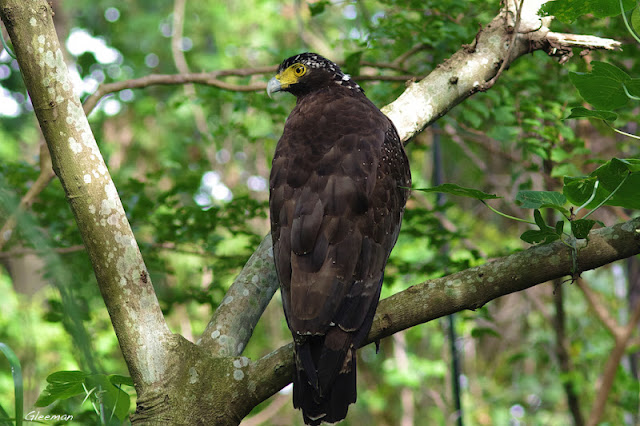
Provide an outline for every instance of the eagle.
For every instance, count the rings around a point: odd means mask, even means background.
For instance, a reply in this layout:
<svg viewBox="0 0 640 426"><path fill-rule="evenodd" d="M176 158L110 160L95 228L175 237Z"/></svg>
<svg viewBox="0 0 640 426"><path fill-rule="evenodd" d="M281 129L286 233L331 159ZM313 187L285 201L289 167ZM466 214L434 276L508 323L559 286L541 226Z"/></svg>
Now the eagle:
<svg viewBox="0 0 640 426"><path fill-rule="evenodd" d="M294 341L295 373L293 379L293 406L301 409L306 424L334 423L346 418L348 406L356 401L356 351L367 337L377 307L388 257L397 240L411 181L409 164L403 145L393 124L365 95L363 89L333 62L315 53L302 53L284 60L266 88L268 95L280 91L289 92L297 98L296 105L288 117L275 151L270 177L270 217L274 259L280 286L285 317Z"/></svg>

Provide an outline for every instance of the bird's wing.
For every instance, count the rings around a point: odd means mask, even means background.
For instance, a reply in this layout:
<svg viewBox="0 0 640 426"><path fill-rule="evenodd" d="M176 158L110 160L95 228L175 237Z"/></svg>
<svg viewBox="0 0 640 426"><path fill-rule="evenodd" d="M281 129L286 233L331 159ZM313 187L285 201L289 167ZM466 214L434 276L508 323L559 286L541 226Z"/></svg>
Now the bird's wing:
<svg viewBox="0 0 640 426"><path fill-rule="evenodd" d="M324 103L318 98L311 104L300 101L289 117L276 151L271 175L271 213L276 265L280 279L286 316L293 334L306 335L325 334L329 327L336 326L350 333L361 327L372 305L377 304L380 283L387 258L396 240L406 195L400 194L396 177L390 168L394 153L389 150L387 140L391 134L397 136L390 121L363 97L346 97Z"/></svg>

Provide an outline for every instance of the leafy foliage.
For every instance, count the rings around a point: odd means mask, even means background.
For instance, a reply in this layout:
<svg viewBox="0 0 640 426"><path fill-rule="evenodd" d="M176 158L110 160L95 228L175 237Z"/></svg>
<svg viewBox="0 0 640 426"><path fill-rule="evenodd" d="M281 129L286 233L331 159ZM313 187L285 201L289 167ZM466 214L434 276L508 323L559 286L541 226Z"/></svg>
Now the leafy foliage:
<svg viewBox="0 0 640 426"><path fill-rule="evenodd" d="M626 72L615 66L604 62L594 61L592 64L592 73L570 73L570 79L585 100L597 108L605 110L613 110L626 106L629 100L627 92L635 96L640 96L640 79L632 79Z"/></svg>
<svg viewBox="0 0 640 426"><path fill-rule="evenodd" d="M571 22L583 15L588 14L592 14L596 17L601 18L612 16L620 15L620 6L617 1L605 0L587 0L583 1L577 0L558 1L548 2L543 5L542 10L546 14L555 16L559 20L567 22ZM621 0L624 10L629 10L635 6L634 0Z"/></svg>
<svg viewBox="0 0 640 426"><path fill-rule="evenodd" d="M57 401L81 395L85 395L84 401L89 400L104 424L111 424L115 416L121 423L129 414L130 396L120 388L121 385L134 386L131 378L117 375L89 374L82 371L59 371L47 376L48 385L34 404L37 407L44 407Z"/></svg>

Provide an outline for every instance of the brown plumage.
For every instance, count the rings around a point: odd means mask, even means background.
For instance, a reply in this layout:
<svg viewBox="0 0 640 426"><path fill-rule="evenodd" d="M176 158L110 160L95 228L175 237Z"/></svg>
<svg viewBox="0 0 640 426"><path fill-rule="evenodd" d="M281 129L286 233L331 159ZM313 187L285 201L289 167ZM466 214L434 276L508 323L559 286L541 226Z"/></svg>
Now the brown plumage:
<svg viewBox="0 0 640 426"><path fill-rule="evenodd" d="M394 125L364 94L363 90L331 61L312 53L304 53L285 60L268 86L268 92L287 91L297 96L297 103L287 120L274 156L270 180L271 229L275 262L280 284L285 315L294 340L296 369L293 397L294 407L302 409L305 423L315 426L323 422L333 423L345 418L349 404L356 402L356 351L368 334L379 299L385 265L398 236L411 181L408 160Z"/></svg>

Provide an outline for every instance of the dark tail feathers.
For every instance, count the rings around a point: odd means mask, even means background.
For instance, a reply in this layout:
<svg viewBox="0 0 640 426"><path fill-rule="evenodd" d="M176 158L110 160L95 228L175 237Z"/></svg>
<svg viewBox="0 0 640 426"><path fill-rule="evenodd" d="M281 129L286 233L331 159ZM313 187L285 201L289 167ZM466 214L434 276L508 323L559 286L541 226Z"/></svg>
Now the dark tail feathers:
<svg viewBox="0 0 640 426"><path fill-rule="evenodd" d="M293 407L302 409L304 421L309 425L318 425L323 422L334 423L342 420L346 417L349 405L356 402L356 366L355 349L351 348L344 350L330 350L325 345L325 336L309 337L305 342L296 345L296 371L293 382Z"/></svg>

